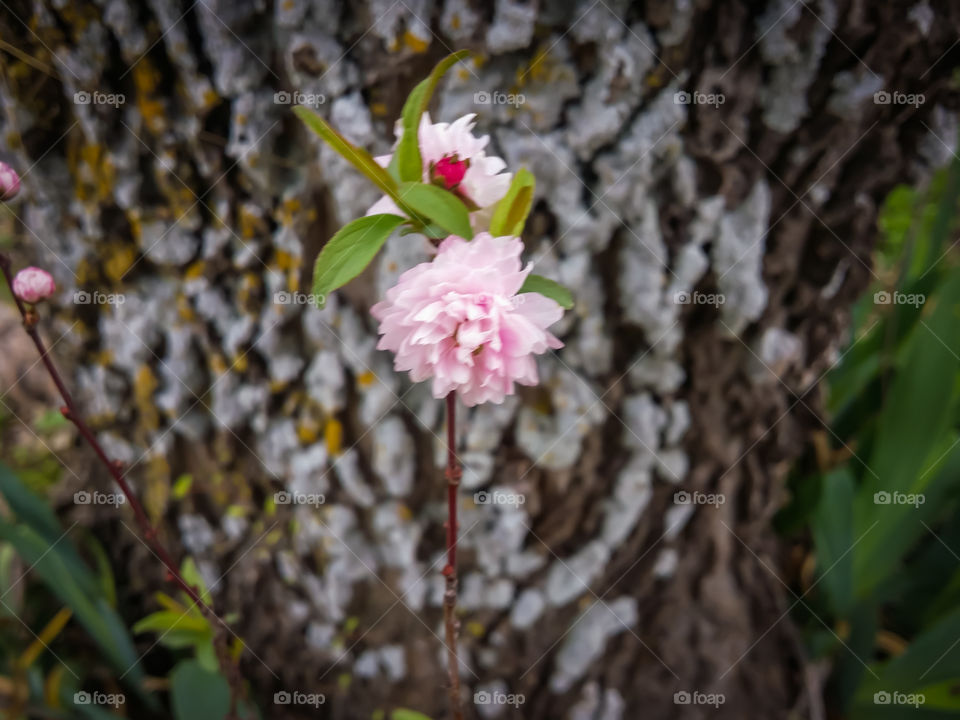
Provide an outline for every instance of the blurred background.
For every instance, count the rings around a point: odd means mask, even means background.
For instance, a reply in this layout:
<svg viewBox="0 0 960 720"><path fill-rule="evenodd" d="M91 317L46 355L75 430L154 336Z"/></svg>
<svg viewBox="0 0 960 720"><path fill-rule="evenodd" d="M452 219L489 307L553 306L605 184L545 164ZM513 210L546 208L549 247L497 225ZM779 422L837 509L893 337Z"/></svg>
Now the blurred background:
<svg viewBox="0 0 960 720"><path fill-rule="evenodd" d="M291 107L307 104L373 155L388 153L404 97L441 57L465 47L477 54L451 71L433 99L434 121L474 114L491 153L536 174L536 204L522 237L538 272L572 287L577 305L555 328L565 347L540 359L541 383L498 405L459 410L462 680L468 718L599 720L730 718L891 718L960 716L960 381L960 266L958 260L960 6L947 1L771 0L495 0L110 0L0 1L0 158L21 173L22 192L0 212L0 247L17 268L36 264L54 274L59 292L40 308L40 332L102 446L119 463L188 582L204 589L218 616L211 623L169 581L118 489L69 421L8 294L0 306L0 712L7 718L225 718L230 682L244 687L239 717L415 720L448 718L442 616L444 419L441 404L378 353L370 305L431 247L422 236L394 238L370 269L318 309L307 294L314 257L337 228L364 213L380 193L297 121Z"/></svg>

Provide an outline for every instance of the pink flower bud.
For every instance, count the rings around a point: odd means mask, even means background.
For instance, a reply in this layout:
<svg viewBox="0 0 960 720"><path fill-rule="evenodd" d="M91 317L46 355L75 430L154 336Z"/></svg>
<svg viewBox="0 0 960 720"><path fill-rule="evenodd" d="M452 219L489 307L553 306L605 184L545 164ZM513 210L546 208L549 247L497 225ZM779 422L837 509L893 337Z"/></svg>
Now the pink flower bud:
<svg viewBox="0 0 960 720"><path fill-rule="evenodd" d="M7 201L12 199L18 194L20 187L20 179L17 173L7 164L0 162L0 201Z"/></svg>
<svg viewBox="0 0 960 720"><path fill-rule="evenodd" d="M29 267L19 271L13 279L13 293L22 301L30 304L34 304L52 296L56 289L52 276L45 270L35 267Z"/></svg>

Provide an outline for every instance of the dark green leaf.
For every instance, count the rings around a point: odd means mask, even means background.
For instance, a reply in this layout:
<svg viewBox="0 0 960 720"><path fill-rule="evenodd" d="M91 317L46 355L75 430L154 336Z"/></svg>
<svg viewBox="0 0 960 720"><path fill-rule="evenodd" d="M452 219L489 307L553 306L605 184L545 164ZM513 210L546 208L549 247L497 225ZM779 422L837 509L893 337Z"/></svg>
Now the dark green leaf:
<svg viewBox="0 0 960 720"><path fill-rule="evenodd" d="M179 663L171 673L171 693L174 717L178 720L222 720L230 710L230 691L227 681L221 674L210 671L193 659Z"/></svg>
<svg viewBox="0 0 960 720"><path fill-rule="evenodd" d="M843 467L830 472L823 480L823 487L819 505L812 522L812 529L817 561L818 582L822 585L835 615L844 618L849 616L853 606L852 568L853 561L851 548L854 544L852 508L854 492L854 480L849 468Z"/></svg>
<svg viewBox="0 0 960 720"><path fill-rule="evenodd" d="M409 95L403 107L401 120L403 129L400 140L391 162L391 170L401 181L416 182L422 180L422 161L418 143L418 132L421 116L427 109L434 91L439 81L452 66L470 55L470 51L462 50L448 56L438 63L427 78L419 83Z"/></svg>
<svg viewBox="0 0 960 720"><path fill-rule="evenodd" d="M399 708L391 711L391 720L432 720L429 717L421 713L407 709Z"/></svg>
<svg viewBox="0 0 960 720"><path fill-rule="evenodd" d="M99 587L85 566L71 569L61 552L60 546L67 540L53 546L32 529L23 524L13 525L0 521L0 537L13 545L22 559L31 569L64 604L69 606L78 620L98 643L115 668L124 674L128 673L133 685L138 685L142 675L137 654L123 622L101 594L90 595L87 591L92 587L99 594ZM77 581L77 572L83 572L89 576L88 581L82 584Z"/></svg>
<svg viewBox="0 0 960 720"><path fill-rule="evenodd" d="M539 275L529 274L519 291L520 294L527 293L537 293L554 300L563 308L567 310L571 309L574 305L574 300L572 294L569 289L554 281Z"/></svg>
<svg viewBox="0 0 960 720"><path fill-rule="evenodd" d="M362 272L374 257L389 236L405 219L399 216L387 214L379 214L359 218L340 229L323 248L317 258L314 269L312 292L319 297L319 307L324 306L327 294L344 285Z"/></svg>
<svg viewBox="0 0 960 720"><path fill-rule="evenodd" d="M535 187L535 178L529 170L521 168L514 176L507 194L500 200L495 209L490 226L490 233L495 236L518 236L522 234L526 219L532 207Z"/></svg>
<svg viewBox="0 0 960 720"><path fill-rule="evenodd" d="M468 209L460 199L452 193L434 185L410 182L400 185L400 194L404 201L408 205L419 215L426 218L450 234L457 235L468 240L473 238Z"/></svg>

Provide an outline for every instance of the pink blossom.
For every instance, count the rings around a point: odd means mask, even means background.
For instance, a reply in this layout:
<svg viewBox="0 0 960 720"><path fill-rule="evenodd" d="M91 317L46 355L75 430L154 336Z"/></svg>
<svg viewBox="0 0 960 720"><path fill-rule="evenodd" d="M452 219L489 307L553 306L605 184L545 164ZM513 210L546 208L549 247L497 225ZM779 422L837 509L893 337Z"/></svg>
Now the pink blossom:
<svg viewBox="0 0 960 720"><path fill-rule="evenodd" d="M18 194L20 187L20 179L17 173L10 166L5 163L0 162L0 201L7 201L13 198Z"/></svg>
<svg viewBox="0 0 960 720"><path fill-rule="evenodd" d="M36 267L28 267L19 271L13 279L13 293L21 300L30 304L34 304L52 296L56 289L52 276L46 271Z"/></svg>
<svg viewBox="0 0 960 720"><path fill-rule="evenodd" d="M418 136L419 147L423 164L423 182L435 182L460 196L471 209L480 209L492 207L505 195L510 185L512 174L501 172L507 165L500 157L487 156L484 149L489 142L489 136L475 137L472 133L475 115L468 114L451 123L431 123L429 113L424 113L421 118ZM389 197L384 196L367 211L367 215L382 213L404 215ZM392 154L377 157L376 161L385 168L392 158ZM402 136L402 129L398 123L396 132L398 139Z"/></svg>
<svg viewBox="0 0 960 720"><path fill-rule="evenodd" d="M433 261L420 264L402 274L397 285L386 292L386 299L374 305L370 312L380 323L378 348L394 351L397 371L408 371L414 383L432 377L432 395L440 399L455 390L468 407L485 402L501 403L506 395L514 394L514 383L533 386L539 381L534 356L563 345L545 328L562 318L563 310L555 301L535 293L517 294L533 266L522 267L520 256L524 246L518 237L494 237L482 231L471 242L452 235L442 242Z"/></svg>

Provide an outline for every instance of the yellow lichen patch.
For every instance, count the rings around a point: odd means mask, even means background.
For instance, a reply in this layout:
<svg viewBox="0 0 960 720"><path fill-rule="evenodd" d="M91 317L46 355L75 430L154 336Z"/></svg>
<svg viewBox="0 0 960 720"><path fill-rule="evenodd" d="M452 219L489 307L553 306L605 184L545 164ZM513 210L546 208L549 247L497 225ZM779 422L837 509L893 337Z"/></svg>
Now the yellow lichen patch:
<svg viewBox="0 0 960 720"><path fill-rule="evenodd" d="M485 627L482 623L475 621L471 621L466 624L466 629L468 633L477 638L482 637L485 633Z"/></svg>
<svg viewBox="0 0 960 720"><path fill-rule="evenodd" d="M231 366L231 369L237 372L242 373L246 371L249 365L248 354L244 353L237 356L234 360Z"/></svg>
<svg viewBox="0 0 960 720"><path fill-rule="evenodd" d="M166 511L170 495L170 485L169 481L170 467L164 455L158 454L150 458L146 473L146 487L143 500L149 517L153 523L157 524Z"/></svg>
<svg viewBox="0 0 960 720"><path fill-rule="evenodd" d="M258 294L262 284L261 278L257 273L251 272L246 272L243 276L238 290L237 297L239 303L245 306L249 305L252 301L256 301L256 294Z"/></svg>
<svg viewBox="0 0 960 720"><path fill-rule="evenodd" d="M330 455L338 455L342 449L343 427L341 422L335 418L329 418L326 424L324 432L324 436L327 449Z"/></svg>
<svg viewBox="0 0 960 720"><path fill-rule="evenodd" d="M179 294L176 301L178 316L186 322L191 322L195 320L196 316L193 308L190 304L189 300L184 294Z"/></svg>
<svg viewBox="0 0 960 720"><path fill-rule="evenodd" d="M83 258L78 263L76 268L77 284L80 285L86 285L96 280L98 276L97 273L96 266L87 259Z"/></svg>
<svg viewBox="0 0 960 720"><path fill-rule="evenodd" d="M277 250L275 254L275 262L281 271L287 271L293 269L297 269L296 259L289 253L283 250Z"/></svg>
<svg viewBox="0 0 960 720"><path fill-rule="evenodd" d="M181 500L188 495L191 490L193 483L193 475L185 473L179 476L174 483L172 489L172 495L176 500Z"/></svg>
<svg viewBox="0 0 960 720"><path fill-rule="evenodd" d="M197 279L203 276L205 269L205 264L203 260L198 260L190 265L186 270L184 276L184 280L188 281Z"/></svg>
<svg viewBox="0 0 960 720"><path fill-rule="evenodd" d="M545 47L540 49L527 67L522 66L518 67L516 75L516 85L520 88L531 82L548 82L551 78L556 70L557 63L555 58L549 54L550 47Z"/></svg>
<svg viewBox="0 0 960 720"><path fill-rule="evenodd" d="M422 38L408 30L404 32L403 43L415 53L420 54L426 51L429 46L429 40Z"/></svg>
<svg viewBox="0 0 960 720"><path fill-rule="evenodd" d="M67 146L67 163L76 187L76 196L82 203L102 203L112 198L115 174L115 170L106 148L98 144L88 144L70 141Z"/></svg>
<svg viewBox="0 0 960 720"><path fill-rule="evenodd" d="M357 376L357 381L358 385L362 388L368 388L374 381L376 377L372 371L365 371Z"/></svg>
<svg viewBox="0 0 960 720"><path fill-rule="evenodd" d="M230 517L237 517L239 518L246 517L248 513L247 507L237 504L233 504L228 506L225 514Z"/></svg>
<svg viewBox="0 0 960 720"><path fill-rule="evenodd" d="M136 259L136 254L132 247L125 245L118 245L108 253L104 264L104 268L107 278L112 282L116 284L120 283L126 273L132 266Z"/></svg>
<svg viewBox="0 0 960 720"><path fill-rule="evenodd" d="M107 348L95 353L92 359L94 363L99 365L108 366L112 364L114 357L111 349Z"/></svg>
<svg viewBox="0 0 960 720"><path fill-rule="evenodd" d="M312 418L304 418L297 424L297 433L300 443L304 445L315 443L319 435L319 424Z"/></svg>
<svg viewBox="0 0 960 720"><path fill-rule="evenodd" d="M286 227L292 225L296 216L302 209L302 204L299 198L294 197L284 200L277 212L276 217L279 223Z"/></svg>
<svg viewBox="0 0 960 720"><path fill-rule="evenodd" d="M648 73L644 79L644 81L648 88L656 89L661 87L665 84L664 80L665 80L663 73L656 70L655 71Z"/></svg>
<svg viewBox="0 0 960 720"><path fill-rule="evenodd" d="M149 366L143 364L137 372L134 381L134 400L140 415L140 427L148 431L155 431L159 426L159 416L153 399L153 395L158 385L158 382L155 375Z"/></svg>
<svg viewBox="0 0 960 720"><path fill-rule="evenodd" d="M241 206L239 210L239 216L238 221L241 237L245 239L249 239L267 234L267 228L263 219L260 215L255 213L247 206Z"/></svg>
<svg viewBox="0 0 960 720"><path fill-rule="evenodd" d="M137 108L148 130L154 133L162 132L165 126L166 111L163 102L155 98L157 89L162 78L161 73L157 71L146 57L143 57L133 66L132 75Z"/></svg>
<svg viewBox="0 0 960 720"><path fill-rule="evenodd" d="M209 356L209 364L210 368L216 377L217 379L228 371L228 366L224 357L218 353L214 353Z"/></svg>

